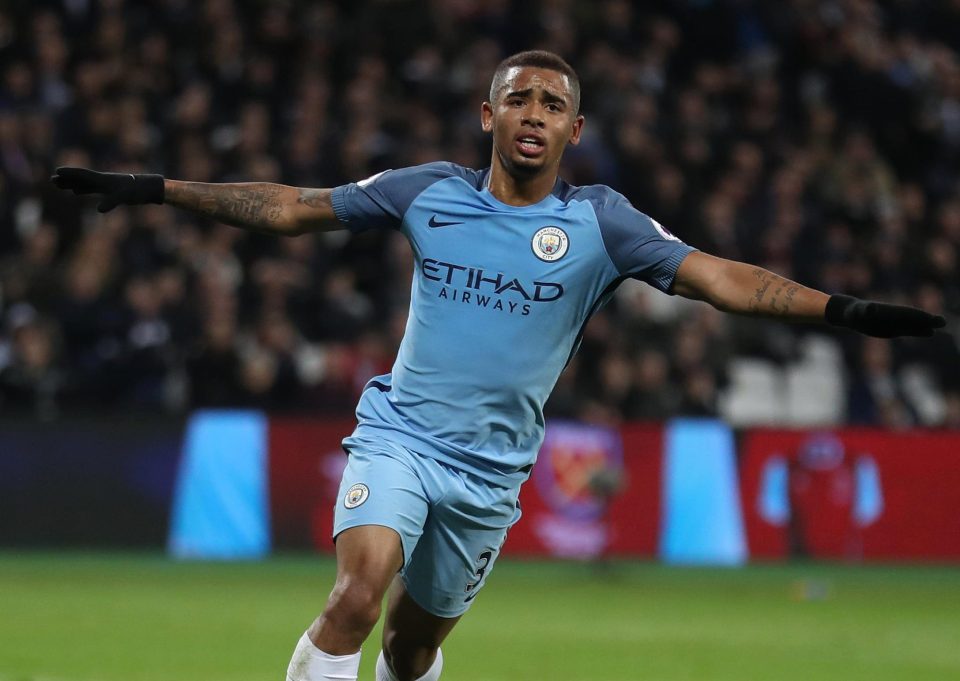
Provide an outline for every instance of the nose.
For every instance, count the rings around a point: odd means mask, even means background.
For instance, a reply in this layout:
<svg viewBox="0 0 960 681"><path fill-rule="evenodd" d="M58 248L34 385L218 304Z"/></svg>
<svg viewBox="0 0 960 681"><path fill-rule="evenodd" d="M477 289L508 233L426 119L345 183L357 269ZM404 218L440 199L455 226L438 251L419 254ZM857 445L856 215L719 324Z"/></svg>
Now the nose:
<svg viewBox="0 0 960 681"><path fill-rule="evenodd" d="M540 128L544 127L545 123L541 110L539 106L526 107L521 123L524 124L528 124L535 127Z"/></svg>

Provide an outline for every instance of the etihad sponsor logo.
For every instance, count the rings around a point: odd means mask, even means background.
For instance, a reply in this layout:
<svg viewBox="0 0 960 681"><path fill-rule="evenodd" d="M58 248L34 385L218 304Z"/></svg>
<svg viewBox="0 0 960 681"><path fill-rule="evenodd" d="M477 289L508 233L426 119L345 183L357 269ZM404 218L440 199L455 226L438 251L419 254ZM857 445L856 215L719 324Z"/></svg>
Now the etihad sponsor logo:
<svg viewBox="0 0 960 681"><path fill-rule="evenodd" d="M548 303L560 299L565 291L560 283L535 280L531 282L500 272L494 273L487 270L426 258L421 265L424 278L444 284L438 293L438 297L511 313L519 312L524 316L530 314L532 303Z"/></svg>

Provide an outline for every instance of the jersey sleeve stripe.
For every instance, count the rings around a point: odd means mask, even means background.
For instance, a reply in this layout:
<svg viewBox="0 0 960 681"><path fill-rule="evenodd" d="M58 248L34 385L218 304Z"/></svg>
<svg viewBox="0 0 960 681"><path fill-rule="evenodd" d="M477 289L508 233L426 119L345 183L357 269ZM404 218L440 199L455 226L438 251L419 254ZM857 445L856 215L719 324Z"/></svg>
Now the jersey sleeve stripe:
<svg viewBox="0 0 960 681"><path fill-rule="evenodd" d="M674 252L670 255L668 259L658 266L658 273L653 279L657 287L664 292L669 292L679 267L688 254L698 249L696 249L685 244L680 244Z"/></svg>
<svg viewBox="0 0 960 681"><path fill-rule="evenodd" d="M333 189L331 196L332 205L336 216L339 221L345 225L349 225L349 214L346 205L344 195L346 190L346 186L339 186Z"/></svg>

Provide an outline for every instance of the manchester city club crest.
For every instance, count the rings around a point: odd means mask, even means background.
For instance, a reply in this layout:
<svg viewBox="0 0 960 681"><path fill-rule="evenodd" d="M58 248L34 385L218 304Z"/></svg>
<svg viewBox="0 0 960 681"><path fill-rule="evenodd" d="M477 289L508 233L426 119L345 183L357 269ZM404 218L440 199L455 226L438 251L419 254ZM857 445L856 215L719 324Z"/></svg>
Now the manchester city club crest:
<svg viewBox="0 0 960 681"><path fill-rule="evenodd" d="M567 235L561 228L554 226L547 226L538 230L534 235L532 241L532 249L535 255L540 259L547 262L551 262L561 259L566 253L569 246L569 240Z"/></svg>
<svg viewBox="0 0 960 681"><path fill-rule="evenodd" d="M369 495L369 489L364 483L357 483L350 487L346 493L344 499L344 506L348 509L352 509L358 507L366 501Z"/></svg>

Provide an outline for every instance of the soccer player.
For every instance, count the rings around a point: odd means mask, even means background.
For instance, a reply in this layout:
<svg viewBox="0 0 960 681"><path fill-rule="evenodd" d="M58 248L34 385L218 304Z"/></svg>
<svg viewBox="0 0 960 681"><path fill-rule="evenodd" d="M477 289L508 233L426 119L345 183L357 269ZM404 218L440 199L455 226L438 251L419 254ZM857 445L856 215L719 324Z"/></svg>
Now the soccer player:
<svg viewBox="0 0 960 681"><path fill-rule="evenodd" d="M638 278L665 292L706 301L724 311L804 322L826 322L883 337L932 334L945 320L917 309L827 295L754 266L713 257L691 248L607 186L573 187L557 176L565 145L579 143L583 124L578 76L566 62L550 52L532 51L511 56L499 65L480 113L482 127L493 139L491 167L479 171L441 162L382 172L367 179L331 189L298 188L266 183L208 184L60 167L52 180L61 188L102 195L98 210L105 212L120 204L165 203L233 225L279 235L297 235L316 230L399 229L410 242L416 262L407 328L391 373L370 379L359 400L356 431L343 441L348 457L335 512L337 579L324 609L297 644L287 672L288 681L356 680L362 644L380 617L382 598L390 588L377 681L437 680L443 667L440 645L486 583L509 527L519 518L518 492L531 469L544 436L543 406L561 371L576 350L585 323L625 278Z"/></svg>

